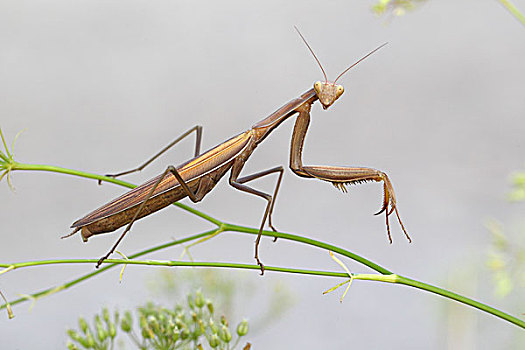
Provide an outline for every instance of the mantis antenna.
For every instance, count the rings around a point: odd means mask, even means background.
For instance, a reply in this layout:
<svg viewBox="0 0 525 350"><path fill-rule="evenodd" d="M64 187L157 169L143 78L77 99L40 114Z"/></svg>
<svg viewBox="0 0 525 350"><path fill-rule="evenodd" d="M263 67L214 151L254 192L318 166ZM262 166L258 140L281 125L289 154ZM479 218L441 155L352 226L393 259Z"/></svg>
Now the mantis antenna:
<svg viewBox="0 0 525 350"><path fill-rule="evenodd" d="M337 80L352 68L386 45L389 43L387 42L386 42L373 50L353 64L347 68L334 80L334 85L337 81ZM304 37L296 26L294 26L295 30L296 30L307 47L315 59L319 66L325 78L325 82L328 82L327 76L325 71L322 65L312 49Z"/></svg>
<svg viewBox="0 0 525 350"><path fill-rule="evenodd" d="M298 33L302 39L304 43L305 43L309 50L312 54L319 66L322 71L325 78L325 82L328 82L327 76L325 71L322 65L317 57L308 43L304 37L296 26L294 26L295 29Z"/></svg>
<svg viewBox="0 0 525 350"><path fill-rule="evenodd" d="M346 69L335 79L334 84L336 83L338 79L342 76L348 71L352 68L371 55L389 43L387 42L386 42L373 50L366 55L350 66Z"/></svg>

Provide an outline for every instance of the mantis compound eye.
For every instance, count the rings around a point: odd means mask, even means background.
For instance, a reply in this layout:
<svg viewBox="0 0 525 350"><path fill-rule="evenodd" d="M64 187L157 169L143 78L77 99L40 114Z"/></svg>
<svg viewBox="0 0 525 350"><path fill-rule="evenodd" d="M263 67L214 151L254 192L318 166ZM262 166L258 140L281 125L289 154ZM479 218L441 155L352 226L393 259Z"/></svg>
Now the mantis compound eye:
<svg viewBox="0 0 525 350"><path fill-rule="evenodd" d="M322 88L322 83L319 81L318 81L314 83L314 89L317 95L318 93L318 96L321 92Z"/></svg>
<svg viewBox="0 0 525 350"><path fill-rule="evenodd" d="M336 98L340 97L343 93L344 91L344 87L342 85L338 85L336 88Z"/></svg>

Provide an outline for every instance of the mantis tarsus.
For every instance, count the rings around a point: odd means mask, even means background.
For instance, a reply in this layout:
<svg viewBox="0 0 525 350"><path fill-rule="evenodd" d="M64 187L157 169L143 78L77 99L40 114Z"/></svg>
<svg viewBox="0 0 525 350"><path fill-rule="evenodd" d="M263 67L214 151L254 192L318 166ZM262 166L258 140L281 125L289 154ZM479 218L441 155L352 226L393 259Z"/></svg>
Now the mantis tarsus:
<svg viewBox="0 0 525 350"><path fill-rule="evenodd" d="M344 92L343 86L336 84L339 78L356 65L383 47L386 43L376 48L343 71L333 82L329 82L323 67L304 37L297 31L317 62L326 80L315 82L313 87L297 98L290 101L266 118L253 125L251 129L239 134L201 154L200 150L202 127L196 126L182 135L138 168L110 176L115 177L139 171L172 146L195 131L196 135L195 157L176 167L169 165L163 174L152 179L99 208L72 224L73 231L69 236L80 230L84 241L94 235L113 231L127 224L126 228L110 251L98 261L97 267L114 252L119 243L130 229L134 221L159 210L187 196L194 202L199 202L229 170L230 172L229 184L236 189L259 196L267 201L266 207L255 244L255 259L264 274L264 266L259 259L258 248L262 231L267 219L271 230L276 231L272 223L272 213L284 170L282 165L247 176L239 177L245 163L259 144L277 127L288 118L297 115L291 141L290 160L290 168L298 176L318 179L330 182L337 188L346 193L346 185L357 184L369 181L383 182L384 194L382 206L378 214L385 213L388 236L391 243L389 216L394 212L406 237L410 242L410 238L400 218L392 183L384 172L370 168L358 167L304 166L302 162L302 150L310 119L310 111L313 103L319 101L324 109L329 108ZM260 191L246 185L250 181L275 173L279 175L272 195Z"/></svg>

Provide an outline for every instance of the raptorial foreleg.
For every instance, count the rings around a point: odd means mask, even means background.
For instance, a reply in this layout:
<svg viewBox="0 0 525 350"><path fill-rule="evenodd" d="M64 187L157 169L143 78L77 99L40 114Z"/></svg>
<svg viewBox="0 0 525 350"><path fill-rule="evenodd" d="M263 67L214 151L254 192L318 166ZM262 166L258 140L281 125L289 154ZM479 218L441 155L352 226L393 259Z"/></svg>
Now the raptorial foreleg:
<svg viewBox="0 0 525 350"><path fill-rule="evenodd" d="M394 212L403 231L408 241L411 242L411 239L406 230L401 220L397 206L395 193L391 182L386 173L372 168L356 167L313 166L302 166L301 170L312 177L331 182L337 188L344 192L347 191L346 186L372 181L379 182L383 182L384 192L382 208L375 214L375 216L385 212L387 230L390 243L392 243L392 239L390 231L389 216Z"/></svg>

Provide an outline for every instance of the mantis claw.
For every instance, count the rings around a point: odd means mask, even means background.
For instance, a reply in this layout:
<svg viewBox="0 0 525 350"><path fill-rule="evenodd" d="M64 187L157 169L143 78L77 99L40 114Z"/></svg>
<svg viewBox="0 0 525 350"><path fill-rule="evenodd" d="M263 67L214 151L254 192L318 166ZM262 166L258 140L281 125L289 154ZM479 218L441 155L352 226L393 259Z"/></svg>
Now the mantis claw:
<svg viewBox="0 0 525 350"><path fill-rule="evenodd" d="M389 216L395 212L398 221L408 242L411 243L412 241L405 228L402 222L397 208L395 196L393 188L391 183L387 175L383 173L382 176L384 184L384 189L383 204L381 210L373 215L378 215L385 212L385 218L387 229L388 238L391 245L393 242L390 231Z"/></svg>
<svg viewBox="0 0 525 350"><path fill-rule="evenodd" d="M107 259L108 259L108 258L110 254L108 254L104 256L99 259L95 267L97 270L103 262Z"/></svg>
<svg viewBox="0 0 525 350"><path fill-rule="evenodd" d="M391 196L389 189L389 187L387 184L387 180L389 183L388 177L386 177L386 174L383 174L383 180L384 184L383 193L383 201L382 208L376 213L373 215L378 215L382 213L386 210L388 209L389 204L391 204L391 197L393 200L393 192ZM390 215L391 212L386 215Z"/></svg>
<svg viewBox="0 0 525 350"><path fill-rule="evenodd" d="M271 223L270 221L269 225L272 230L272 231L277 232L279 231L271 224ZM273 242L276 242L278 237L275 236L273 240ZM271 222L271 217L270 220Z"/></svg>
<svg viewBox="0 0 525 350"><path fill-rule="evenodd" d="M385 216L386 220L387 232L390 245L391 243L392 245L393 241L391 235L389 223L389 217L390 213L385 211Z"/></svg>
<svg viewBox="0 0 525 350"><path fill-rule="evenodd" d="M104 174L105 177L107 177L115 178L119 175L108 174ZM102 181L104 180L98 179L98 185L102 185Z"/></svg>
<svg viewBox="0 0 525 350"><path fill-rule="evenodd" d="M372 215L376 215L375 216L379 215L384 212L387 208L387 206L383 205L383 207L377 212Z"/></svg>
<svg viewBox="0 0 525 350"><path fill-rule="evenodd" d="M256 260L258 265L260 266L261 272L260 274L261 276L264 275L264 269L265 269L263 264L259 259L258 257L255 257Z"/></svg>

